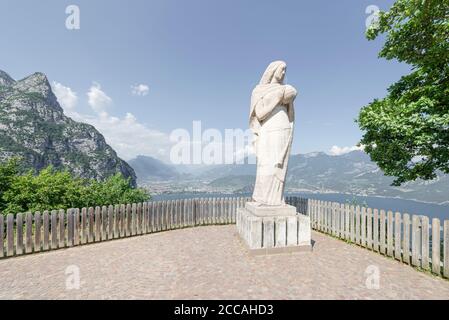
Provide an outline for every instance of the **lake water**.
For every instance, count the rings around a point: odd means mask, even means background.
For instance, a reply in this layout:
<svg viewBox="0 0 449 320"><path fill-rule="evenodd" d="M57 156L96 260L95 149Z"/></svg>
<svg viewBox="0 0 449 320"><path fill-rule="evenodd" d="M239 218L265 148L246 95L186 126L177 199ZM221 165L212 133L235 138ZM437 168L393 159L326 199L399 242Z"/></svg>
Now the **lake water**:
<svg viewBox="0 0 449 320"><path fill-rule="evenodd" d="M438 218L441 220L449 219L449 205L444 205L394 198L388 198L368 196L355 196L346 194L328 193L324 194L297 193L293 194L287 194L287 196L298 196L306 198L311 198L326 201L332 201L342 203L366 204L368 207L373 208L396 211L403 213L427 215L430 218ZM248 194L241 194L207 193L174 193L172 194L164 194L153 196L153 200L162 200L185 199L199 197L222 197L245 196L251 196Z"/></svg>

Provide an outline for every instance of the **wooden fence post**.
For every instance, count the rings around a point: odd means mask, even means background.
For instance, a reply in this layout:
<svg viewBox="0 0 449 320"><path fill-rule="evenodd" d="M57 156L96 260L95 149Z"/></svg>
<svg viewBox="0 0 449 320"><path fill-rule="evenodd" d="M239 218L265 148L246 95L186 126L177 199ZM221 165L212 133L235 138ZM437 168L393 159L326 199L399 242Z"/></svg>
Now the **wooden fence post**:
<svg viewBox="0 0 449 320"><path fill-rule="evenodd" d="M412 219L412 235L411 233L412 239L412 265L414 266L418 266L420 265L419 260L420 251L421 247L421 242L420 244L421 239L420 224L419 217L413 214Z"/></svg>
<svg viewBox="0 0 449 320"><path fill-rule="evenodd" d="M18 213L16 216L16 255L20 255L23 254L23 213Z"/></svg>
<svg viewBox="0 0 449 320"><path fill-rule="evenodd" d="M0 258L4 257L5 253L4 252L4 216L2 212L0 212Z"/></svg>
<svg viewBox="0 0 449 320"><path fill-rule="evenodd" d="M7 215L7 240L6 255L9 257L14 255L14 215L10 213L10 214Z"/></svg>
<svg viewBox="0 0 449 320"><path fill-rule="evenodd" d="M379 238L380 244L380 252L381 254L385 254L386 252L386 235L385 216L385 212L384 210L380 210L380 240Z"/></svg>
<svg viewBox="0 0 449 320"><path fill-rule="evenodd" d="M87 208L83 207L81 210L81 227L80 225L81 232L80 230L81 236L81 244L85 244L88 243L88 234L89 236L88 229L88 223Z"/></svg>
<svg viewBox="0 0 449 320"><path fill-rule="evenodd" d="M75 208L74 211L74 246L78 246L80 243L80 212L79 208Z"/></svg>
<svg viewBox="0 0 449 320"><path fill-rule="evenodd" d="M153 232L154 220L154 215L155 201L150 201L148 204L148 224L147 231L148 233L152 233Z"/></svg>
<svg viewBox="0 0 449 320"><path fill-rule="evenodd" d="M401 246L402 243L401 238L401 229L402 231L401 224L401 214L398 212L396 212L395 215L395 221L394 232L395 230L394 244L395 258L400 261L402 256L401 253L402 253Z"/></svg>
<svg viewBox="0 0 449 320"><path fill-rule="evenodd" d="M88 216L89 231L88 242L91 243L95 241L94 232L94 217L94 209L93 207L89 207L88 210Z"/></svg>
<svg viewBox="0 0 449 320"><path fill-rule="evenodd" d="M51 249L55 249L58 248L58 242L59 244L58 237L58 231L57 216L57 212L56 210L52 210L51 213Z"/></svg>
<svg viewBox="0 0 449 320"><path fill-rule="evenodd" d="M133 215L132 208L132 204L127 204L126 207L126 222L125 229L126 233L125 235L126 237L130 237L132 234Z"/></svg>
<svg viewBox="0 0 449 320"><path fill-rule="evenodd" d="M177 228L185 228L187 225L187 220L186 220L184 215L183 214L183 199L182 201L181 199L176 201L176 219Z"/></svg>
<svg viewBox="0 0 449 320"><path fill-rule="evenodd" d="M317 200L315 200L315 205L314 203L315 210L316 224L315 222L316 230L321 231L321 201Z"/></svg>
<svg viewBox="0 0 449 320"><path fill-rule="evenodd" d="M424 270L428 270L429 268L429 218L426 216L421 216L421 231L422 235L421 248L421 266Z"/></svg>
<svg viewBox="0 0 449 320"><path fill-rule="evenodd" d="M379 252L379 213L378 209L373 209L373 245L374 251Z"/></svg>
<svg viewBox="0 0 449 320"><path fill-rule="evenodd" d="M169 200L167 201L166 210L166 225L165 229L167 230L171 230L173 226L172 221L173 223L172 219L174 214L173 209L174 211L174 200Z"/></svg>
<svg viewBox="0 0 449 320"><path fill-rule="evenodd" d="M371 250L372 250L373 246L373 242L372 227L372 210L371 208L367 208L367 212L366 216L367 222L367 248Z"/></svg>
<svg viewBox="0 0 449 320"><path fill-rule="evenodd" d="M434 218L433 220L432 218L432 272L438 275L442 274L441 273L440 258L440 243L441 239L440 234L440 221L438 218Z"/></svg>
<svg viewBox="0 0 449 320"><path fill-rule="evenodd" d="M403 250L403 260L406 264L410 264L410 218L409 214L405 213L403 215L403 240L402 244Z"/></svg>
<svg viewBox="0 0 449 320"><path fill-rule="evenodd" d="M139 202L137 205L138 222L137 225L137 233L138 235L142 235L143 234L144 226L144 220L143 207L143 203Z"/></svg>
<svg viewBox="0 0 449 320"><path fill-rule="evenodd" d="M46 209L43 213L43 239L42 250L47 251L45 250L49 250L50 246L50 218L49 213Z"/></svg>
<svg viewBox="0 0 449 320"><path fill-rule="evenodd" d="M174 228L183 228L184 226L184 220L182 219L182 215L180 209L180 200L178 199L179 200L175 200L174 214L173 221Z"/></svg>
<svg viewBox="0 0 449 320"><path fill-rule="evenodd" d="M331 215L332 219L331 228L331 233L335 238L337 235L337 215L336 202L332 202L331 205Z"/></svg>
<svg viewBox="0 0 449 320"><path fill-rule="evenodd" d="M136 203L132 203L131 206L131 223L130 236L132 236L136 235L137 227L137 208Z"/></svg>
<svg viewBox="0 0 449 320"><path fill-rule="evenodd" d="M147 233L152 233L153 231L153 217L154 201L149 201L147 205L148 214L147 229Z"/></svg>
<svg viewBox="0 0 449 320"><path fill-rule="evenodd" d="M390 210L388 210L387 217L387 255L392 258L394 253L393 254L394 249L393 244L393 212Z"/></svg>
<svg viewBox="0 0 449 320"><path fill-rule="evenodd" d="M356 210L355 214L356 222L356 242L359 246L361 243L361 221L360 206L357 205L355 208Z"/></svg>
<svg viewBox="0 0 449 320"><path fill-rule="evenodd" d="M147 225L148 219L147 215L148 211L146 210L148 210L147 205L148 207L148 202L143 202L141 205L141 211L142 209L141 215L142 219L141 224L141 230L140 228L141 234L146 234L147 232Z"/></svg>
<svg viewBox="0 0 449 320"><path fill-rule="evenodd" d="M161 225L161 231L165 231L167 227L167 210L168 202L167 200L163 200L161 204L161 216L160 214L161 221L160 219Z"/></svg>
<svg viewBox="0 0 449 320"><path fill-rule="evenodd" d="M172 230L176 228L176 200L168 200L166 203L166 207L165 226L165 230Z"/></svg>
<svg viewBox="0 0 449 320"><path fill-rule="evenodd" d="M26 221L25 220L26 226L26 230L25 249L25 253L32 253L33 251L33 215L31 212L27 212L25 217Z"/></svg>
<svg viewBox="0 0 449 320"><path fill-rule="evenodd" d="M224 220L225 215L224 208L224 199L222 196L220 199L219 207L220 213L220 217L219 224L224 224L225 218Z"/></svg>
<svg viewBox="0 0 449 320"><path fill-rule="evenodd" d="M162 201L157 201L155 202L154 211L154 223L153 232L159 232L160 230L160 217Z"/></svg>
<svg viewBox="0 0 449 320"><path fill-rule="evenodd" d="M443 232L444 242L443 246L444 248L444 260L443 271L444 277L449 278L449 220L445 220L444 223L444 228Z"/></svg>
<svg viewBox="0 0 449 320"><path fill-rule="evenodd" d="M149 220L149 224L150 224L149 228L149 232L153 233L156 231L155 226L156 208L156 203L157 202L153 201L150 203Z"/></svg>
<svg viewBox="0 0 449 320"><path fill-rule="evenodd" d="M350 207L350 220L351 236L350 241L353 243L357 242L356 241L355 218L355 208L352 204Z"/></svg>
<svg viewBox="0 0 449 320"><path fill-rule="evenodd" d="M322 225L323 225L322 229L323 233L327 233L328 231L328 220L327 211L328 205L327 201L323 201L322 204L322 213L323 221Z"/></svg>
<svg viewBox="0 0 449 320"><path fill-rule="evenodd" d="M350 229L350 208L349 204L344 204L345 220L345 239L349 241L350 239L351 232Z"/></svg>
<svg viewBox="0 0 449 320"><path fill-rule="evenodd" d="M169 217L168 207L169 201L165 200L162 203L162 231L166 231L168 227L168 215Z"/></svg>
<svg viewBox="0 0 449 320"><path fill-rule="evenodd" d="M108 232L107 239L109 240L113 239L114 235L114 207L113 205L109 205L108 208Z"/></svg>
<svg viewBox="0 0 449 320"><path fill-rule="evenodd" d="M345 206L342 202L339 207L340 217L340 237L341 239L345 239L346 238L345 223Z"/></svg>
<svg viewBox="0 0 449 320"><path fill-rule="evenodd" d="M367 215L366 208L367 207L363 206L361 208L361 245L362 247L366 247L367 237Z"/></svg>
<svg viewBox="0 0 449 320"><path fill-rule="evenodd" d="M98 206L96 206L95 209L95 233L94 238L96 243L97 242L101 241L101 227L102 223L101 222L101 208Z"/></svg>
<svg viewBox="0 0 449 320"><path fill-rule="evenodd" d="M74 224L73 209L68 209L67 212L67 236L66 241L67 247L69 247L73 246L74 227L73 229Z"/></svg>
<svg viewBox="0 0 449 320"><path fill-rule="evenodd" d="M58 213L59 229L59 248L64 248L65 246L66 225L65 220L65 210L61 209L60 209Z"/></svg>

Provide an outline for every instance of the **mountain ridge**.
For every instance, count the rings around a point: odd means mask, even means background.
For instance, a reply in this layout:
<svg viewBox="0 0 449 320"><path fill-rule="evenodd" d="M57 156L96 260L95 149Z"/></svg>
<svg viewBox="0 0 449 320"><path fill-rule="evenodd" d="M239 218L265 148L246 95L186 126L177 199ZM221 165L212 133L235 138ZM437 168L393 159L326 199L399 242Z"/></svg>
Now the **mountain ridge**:
<svg viewBox="0 0 449 320"><path fill-rule="evenodd" d="M323 152L317 152L291 155L286 180L286 192L338 193L408 199L434 203L444 203L449 201L449 175L439 174L435 180L429 181L420 180L406 183L399 187L390 186L395 178L386 176L364 151L357 150L341 155L330 155ZM197 179L199 188L206 185L217 192L221 190L228 192L245 193L251 192L255 180L256 164L244 164L238 165L227 164L201 167L184 177L189 179L189 183L194 183ZM173 180L173 184L178 183Z"/></svg>
<svg viewBox="0 0 449 320"><path fill-rule="evenodd" d="M4 160L12 157L19 156L23 158L25 168L32 168L37 171L49 165L53 165L57 169L65 168L80 177L101 180L119 172L126 178L130 178L132 185L136 185L136 176L134 170L123 160L118 157L116 153L106 142L102 134L89 124L77 122L65 115L55 95L45 74L41 72L36 72L20 80L16 81L5 72L0 70L0 160Z"/></svg>

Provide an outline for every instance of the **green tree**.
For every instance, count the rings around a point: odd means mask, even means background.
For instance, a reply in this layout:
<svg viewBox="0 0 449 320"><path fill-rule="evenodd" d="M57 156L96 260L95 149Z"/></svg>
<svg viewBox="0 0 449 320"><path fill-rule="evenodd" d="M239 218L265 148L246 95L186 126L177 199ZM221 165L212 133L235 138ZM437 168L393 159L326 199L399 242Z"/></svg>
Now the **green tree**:
<svg viewBox="0 0 449 320"><path fill-rule="evenodd" d="M3 201L3 197L5 193L10 187L14 179L18 173L18 165L19 159L17 158L13 158L4 163L0 163L0 211L5 209L6 205L7 204Z"/></svg>
<svg viewBox="0 0 449 320"><path fill-rule="evenodd" d="M146 190L139 188L130 188L130 178L126 179L119 173L116 174L111 176L101 183L93 179L88 186L84 188L82 198L83 206L104 205L108 205L122 203L133 203L146 201L150 198Z"/></svg>
<svg viewBox="0 0 449 320"><path fill-rule="evenodd" d="M57 209L65 209L76 206L79 202L84 186L82 179L72 178L71 174L67 171L56 171L53 167L49 166L41 171L35 176L32 170L25 174L16 176L8 190L4 194L3 198L7 205L5 211L15 213L29 211L39 211Z"/></svg>
<svg viewBox="0 0 449 320"><path fill-rule="evenodd" d="M387 96L381 100L377 99L361 109L357 122L364 134L360 142L365 146L365 150L386 174L397 178L392 184L397 185L420 178L426 180L435 178L438 171L449 173L449 6L449 0L397 0L388 12L380 12L378 23L374 23L367 31L367 38L372 41L382 34L386 34L386 41L378 56L389 60L394 59L411 65L413 71L389 87Z"/></svg>
<svg viewBox="0 0 449 320"><path fill-rule="evenodd" d="M5 181L10 181L2 184L1 202L3 206L2 211L5 214L10 213L42 211L47 210L77 208L92 206L98 206L125 203L132 203L145 201L149 200L149 195L146 190L138 188L131 188L130 179L125 179L121 174L117 174L101 182L93 179L74 178L69 171L59 171L50 166L40 171L37 175L31 170L24 174L18 174L18 162L14 160L0 166L0 178L5 177Z"/></svg>

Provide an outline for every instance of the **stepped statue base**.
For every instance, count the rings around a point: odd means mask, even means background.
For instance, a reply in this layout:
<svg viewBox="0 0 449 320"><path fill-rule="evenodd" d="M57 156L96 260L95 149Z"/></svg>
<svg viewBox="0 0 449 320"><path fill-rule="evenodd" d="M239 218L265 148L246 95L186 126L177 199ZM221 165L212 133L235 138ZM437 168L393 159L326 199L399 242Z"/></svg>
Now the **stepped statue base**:
<svg viewBox="0 0 449 320"><path fill-rule="evenodd" d="M303 251L311 251L311 231L310 218L305 215L297 213L295 207L289 205L271 206L260 205L254 202L247 202L244 208L238 208L237 213L236 222L239 235L252 254L260 254L283 253Z"/></svg>

